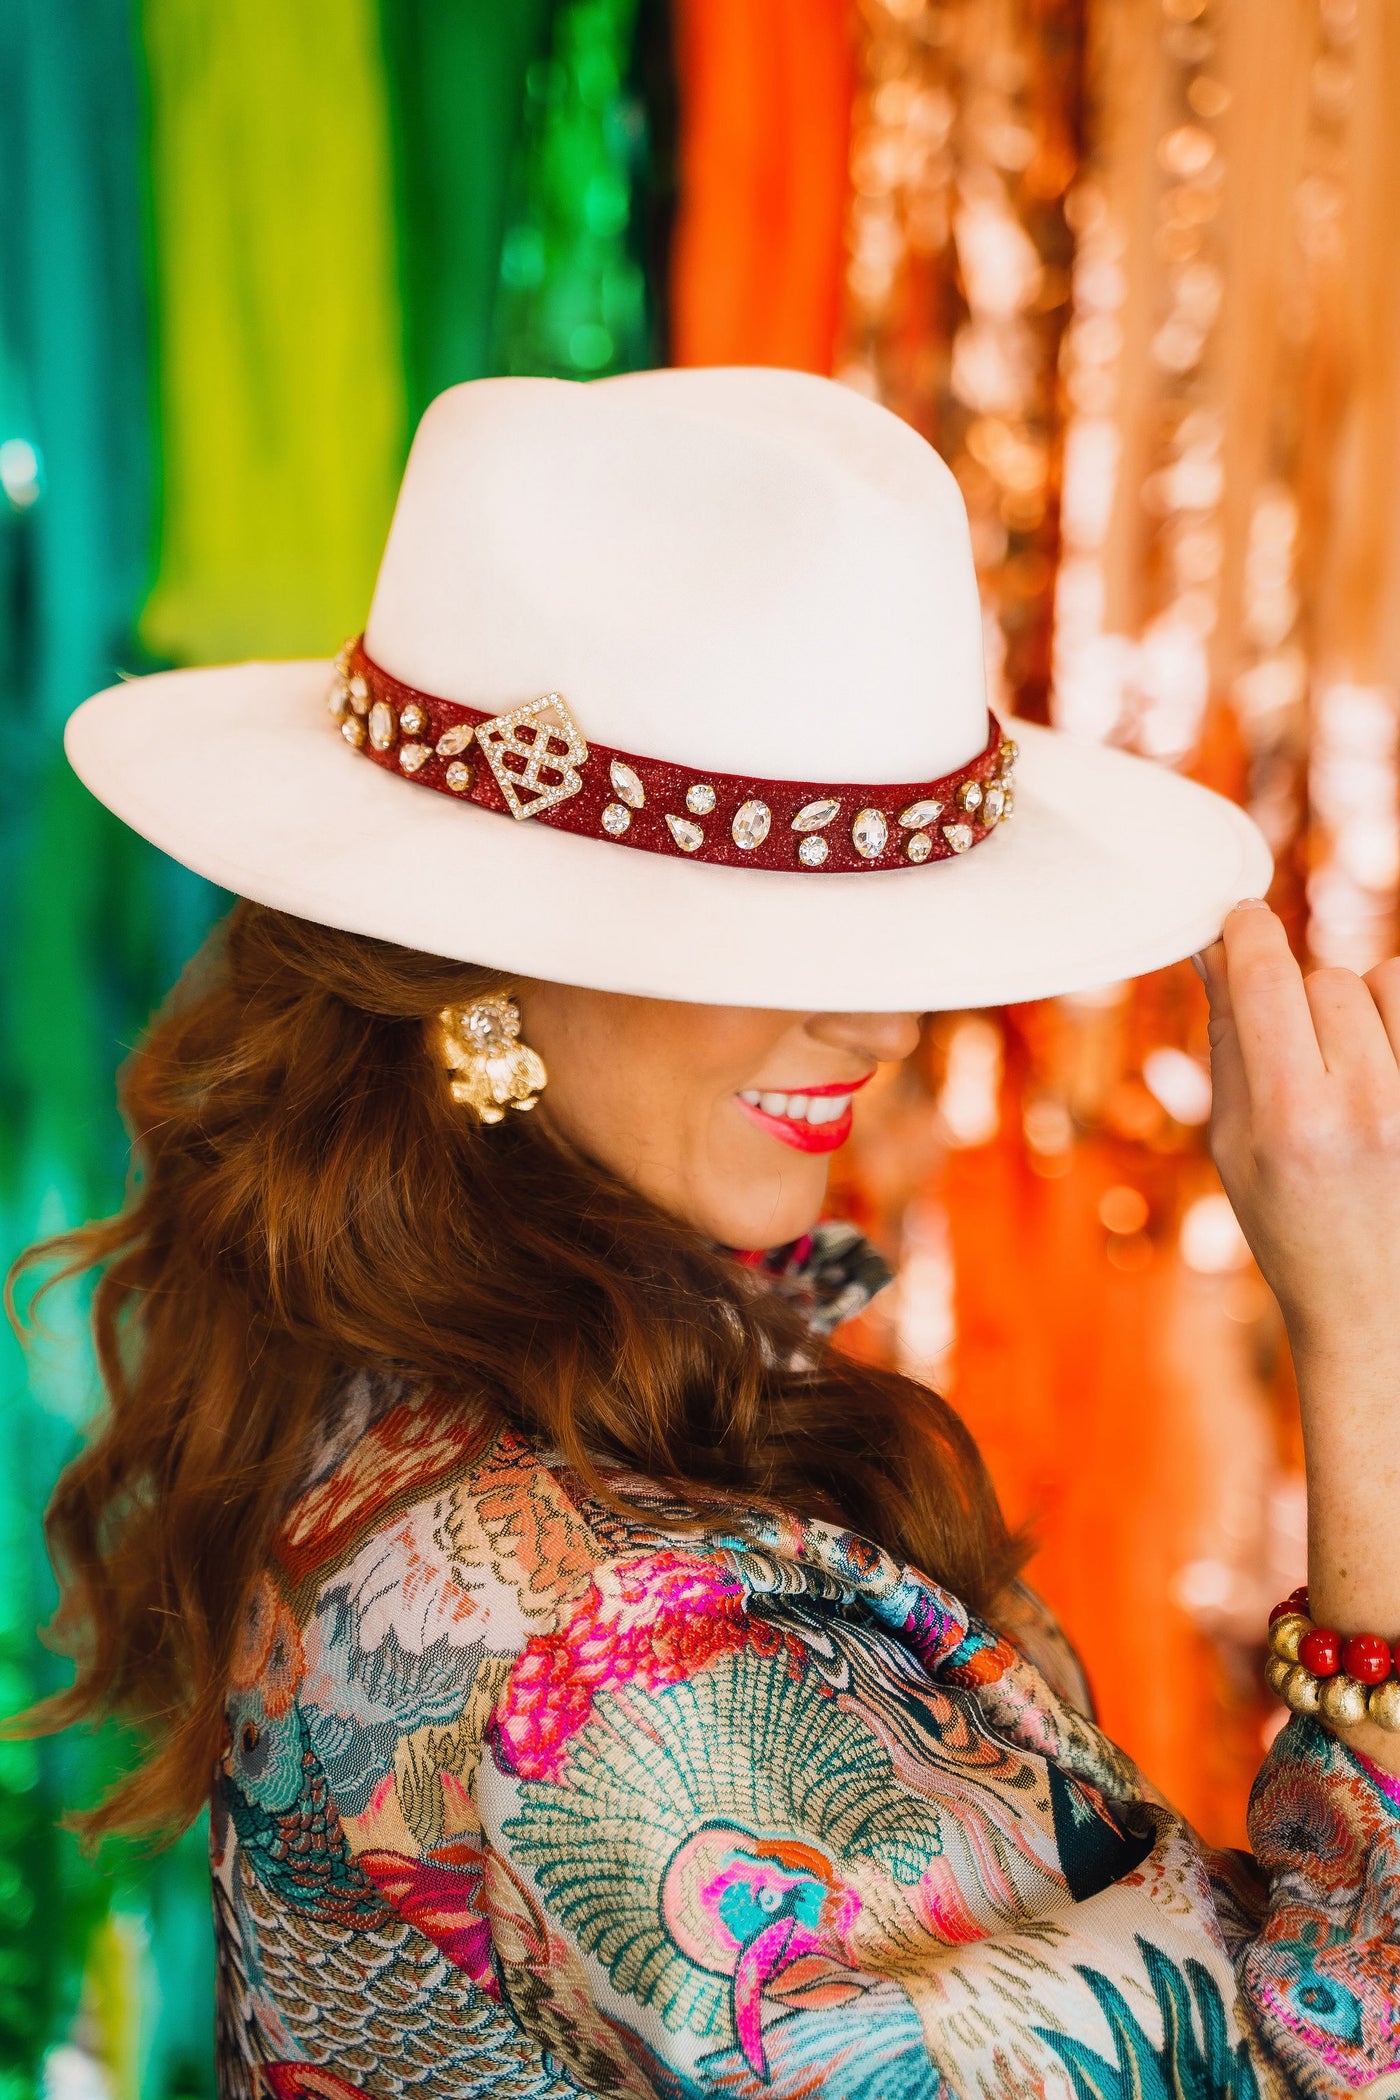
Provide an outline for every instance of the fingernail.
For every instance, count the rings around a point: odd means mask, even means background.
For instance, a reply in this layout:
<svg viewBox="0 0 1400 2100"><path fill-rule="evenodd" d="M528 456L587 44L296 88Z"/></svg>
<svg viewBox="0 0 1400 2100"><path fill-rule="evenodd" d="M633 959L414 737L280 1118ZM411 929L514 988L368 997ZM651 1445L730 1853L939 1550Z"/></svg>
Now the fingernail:
<svg viewBox="0 0 1400 2100"><path fill-rule="evenodd" d="M1206 971L1203 952L1192 953L1189 958L1190 964L1202 982L1206 982Z"/></svg>
<svg viewBox="0 0 1400 2100"><path fill-rule="evenodd" d="M1248 897L1237 901L1233 910L1252 909L1259 909L1266 910L1270 908L1263 897Z"/></svg>

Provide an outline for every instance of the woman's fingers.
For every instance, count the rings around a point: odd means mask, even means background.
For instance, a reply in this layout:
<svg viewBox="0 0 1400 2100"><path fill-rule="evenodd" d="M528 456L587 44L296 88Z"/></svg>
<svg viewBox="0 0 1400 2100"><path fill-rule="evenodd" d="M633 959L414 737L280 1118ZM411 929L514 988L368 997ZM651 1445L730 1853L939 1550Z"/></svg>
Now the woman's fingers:
<svg viewBox="0 0 1400 2100"><path fill-rule="evenodd" d="M1392 958L1370 970L1364 980L1384 1025L1393 1055L1400 1066L1400 958Z"/></svg>
<svg viewBox="0 0 1400 2100"><path fill-rule="evenodd" d="M1346 968L1323 968L1307 977L1305 988L1318 1044L1328 1073L1332 1078L1393 1089L1400 1083L1393 1038L1367 981Z"/></svg>
<svg viewBox="0 0 1400 2100"><path fill-rule="evenodd" d="M1212 1126L1217 1139L1230 1129L1247 1127L1249 1107L1248 1088L1234 1022L1224 944L1219 939L1195 958L1210 1004L1209 1038L1211 1058Z"/></svg>
<svg viewBox="0 0 1400 2100"><path fill-rule="evenodd" d="M1282 923L1267 906L1257 902L1238 905L1227 917L1222 932L1233 1026L1251 1105L1256 1112L1266 1111L1320 1084L1326 1071L1302 974L1290 950Z"/></svg>

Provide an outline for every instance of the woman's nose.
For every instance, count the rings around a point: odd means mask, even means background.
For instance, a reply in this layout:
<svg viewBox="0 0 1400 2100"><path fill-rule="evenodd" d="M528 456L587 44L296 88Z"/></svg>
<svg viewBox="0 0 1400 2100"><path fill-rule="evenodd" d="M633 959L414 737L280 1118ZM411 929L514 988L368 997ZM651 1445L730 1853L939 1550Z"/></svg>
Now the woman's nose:
<svg viewBox="0 0 1400 2100"><path fill-rule="evenodd" d="M888 1013L828 1013L815 1015L808 1024L808 1030L817 1040L881 1062L896 1061L910 1055L919 1041L919 1018L916 1013Z"/></svg>

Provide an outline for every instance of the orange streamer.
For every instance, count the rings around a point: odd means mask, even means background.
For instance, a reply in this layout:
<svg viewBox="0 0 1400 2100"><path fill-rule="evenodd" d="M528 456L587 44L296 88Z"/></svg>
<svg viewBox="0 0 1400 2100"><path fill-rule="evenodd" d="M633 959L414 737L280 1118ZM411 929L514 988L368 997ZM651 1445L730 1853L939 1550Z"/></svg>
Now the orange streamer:
<svg viewBox="0 0 1400 2100"><path fill-rule="evenodd" d="M672 360L676 365L769 364L830 373L835 355L841 307L853 75L852 26L847 0L676 0L676 47L681 89L680 204L672 257Z"/></svg>

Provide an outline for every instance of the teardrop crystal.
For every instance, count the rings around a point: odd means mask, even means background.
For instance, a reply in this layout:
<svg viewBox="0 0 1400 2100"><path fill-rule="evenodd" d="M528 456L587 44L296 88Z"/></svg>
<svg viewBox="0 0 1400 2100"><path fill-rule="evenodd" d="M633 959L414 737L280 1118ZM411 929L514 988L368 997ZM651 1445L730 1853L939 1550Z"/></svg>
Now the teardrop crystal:
<svg viewBox="0 0 1400 2100"><path fill-rule="evenodd" d="M791 827L795 832L804 833L821 830L831 823L839 813L840 805L838 800L830 798L821 798L810 802L800 809L791 821Z"/></svg>
<svg viewBox="0 0 1400 2100"><path fill-rule="evenodd" d="M954 854L962 854L973 844L973 831L967 824L953 823L942 827L942 835Z"/></svg>
<svg viewBox="0 0 1400 2100"><path fill-rule="evenodd" d="M704 842L704 835L700 826L668 812L666 816L666 822L673 838L683 852L690 853L698 849Z"/></svg>
<svg viewBox="0 0 1400 2100"><path fill-rule="evenodd" d="M913 830L927 829L941 813L944 806L940 800L927 798L913 802L900 811L897 821L902 828Z"/></svg>
<svg viewBox="0 0 1400 2100"><path fill-rule="evenodd" d="M771 823L771 810L760 800L750 800L740 805L733 818L731 830L735 844L742 850L751 851L762 845L768 834Z"/></svg>
<svg viewBox="0 0 1400 2100"><path fill-rule="evenodd" d="M645 804L645 790L637 773L623 761L615 759L610 762L609 772L612 788L622 803L631 809L640 809Z"/></svg>

